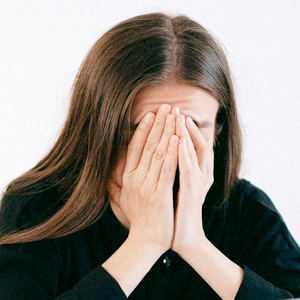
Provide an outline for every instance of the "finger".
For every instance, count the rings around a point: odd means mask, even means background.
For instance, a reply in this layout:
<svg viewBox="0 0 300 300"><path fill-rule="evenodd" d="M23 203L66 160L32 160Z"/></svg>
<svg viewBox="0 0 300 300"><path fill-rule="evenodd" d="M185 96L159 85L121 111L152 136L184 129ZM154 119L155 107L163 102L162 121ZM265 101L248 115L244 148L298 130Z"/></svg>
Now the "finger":
<svg viewBox="0 0 300 300"><path fill-rule="evenodd" d="M178 115L180 114L179 108L175 106L175 107L172 108L171 113L177 116Z"/></svg>
<svg viewBox="0 0 300 300"><path fill-rule="evenodd" d="M206 172L207 163L208 159L208 154L209 154L207 142L199 129L189 116L186 119L186 126L188 130L190 136L195 150L198 162L198 164L202 172Z"/></svg>
<svg viewBox="0 0 300 300"><path fill-rule="evenodd" d="M183 190L188 191L191 186L191 180L193 176L193 166L189 153L187 143L185 139L186 138L180 138L179 143L179 148L178 153L179 161L178 166L179 164L180 183L180 187L181 191Z"/></svg>
<svg viewBox="0 0 300 300"><path fill-rule="evenodd" d="M165 126L163 134L159 143L153 155L152 160L147 177L148 177L150 183L154 183L159 181L161 170L164 163L166 157L171 136L175 134L175 115L171 114L170 113L167 117Z"/></svg>
<svg viewBox="0 0 300 300"><path fill-rule="evenodd" d="M180 138L184 138L186 140L187 146L188 151L191 158L194 162L195 163L197 163L197 157L193 143L189 132L186 127L186 123L185 119L186 119L184 115L179 115L178 117L177 115L176 126L176 133Z"/></svg>
<svg viewBox="0 0 300 300"><path fill-rule="evenodd" d="M173 185L177 168L178 154L178 144L179 138L175 135L173 135L170 139L167 152L166 157L163 164L160 175L157 187L157 189L165 189L166 187L170 187L170 190Z"/></svg>
<svg viewBox="0 0 300 300"><path fill-rule="evenodd" d="M164 104L159 108L153 125L146 141L144 144L144 148L142 154L139 165L139 169L144 175L144 173L148 173L152 160L153 155L157 148L163 134L165 126L167 116L169 115L171 108L169 105Z"/></svg>
<svg viewBox="0 0 300 300"><path fill-rule="evenodd" d="M145 116L141 121L135 131L128 146L127 153L126 164L124 172L130 173L131 172L136 169L140 161L141 156L144 148L144 145L151 130L155 117L154 113L150 112L145 115Z"/></svg>

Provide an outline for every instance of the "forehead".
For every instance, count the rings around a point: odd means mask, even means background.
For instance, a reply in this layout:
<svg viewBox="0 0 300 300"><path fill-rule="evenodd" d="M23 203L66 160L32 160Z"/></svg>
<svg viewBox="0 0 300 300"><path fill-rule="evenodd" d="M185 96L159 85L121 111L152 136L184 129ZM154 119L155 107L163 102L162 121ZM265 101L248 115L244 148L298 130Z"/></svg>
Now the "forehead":
<svg viewBox="0 0 300 300"><path fill-rule="evenodd" d="M131 121L134 125L140 122L140 121L147 112L152 112L157 113L159 107L163 104L168 104L172 107L179 107L180 113L186 116L190 116L195 121L200 122L207 121L214 122L219 105L215 98L203 89L187 84L174 83L170 84L166 84L150 87L143 88L136 96L133 105L131 117Z"/></svg>

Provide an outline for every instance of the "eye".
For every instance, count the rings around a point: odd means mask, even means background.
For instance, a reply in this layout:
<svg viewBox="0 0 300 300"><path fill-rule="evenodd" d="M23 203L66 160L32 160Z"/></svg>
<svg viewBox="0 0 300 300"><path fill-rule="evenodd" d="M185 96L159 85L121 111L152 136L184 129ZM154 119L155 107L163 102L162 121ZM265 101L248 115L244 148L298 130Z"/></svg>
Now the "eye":
<svg viewBox="0 0 300 300"><path fill-rule="evenodd" d="M193 120L193 121L198 128L200 129L205 128L203 129L208 128L214 127L212 126L214 125L211 121L207 120L200 122Z"/></svg>

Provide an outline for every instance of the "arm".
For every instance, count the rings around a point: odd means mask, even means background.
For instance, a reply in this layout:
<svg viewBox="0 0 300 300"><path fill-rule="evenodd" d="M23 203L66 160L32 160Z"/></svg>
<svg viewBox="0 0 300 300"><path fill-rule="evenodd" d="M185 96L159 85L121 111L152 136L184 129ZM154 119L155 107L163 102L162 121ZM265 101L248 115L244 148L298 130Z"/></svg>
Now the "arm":
<svg viewBox="0 0 300 300"><path fill-rule="evenodd" d="M72 237L66 237L54 240L42 240L34 242L21 244L0 245L0 299L13 300L47 300L51 299L68 300L110 299L119 300L127 299L125 295L115 280L100 266L85 276L70 290L75 277L74 273L74 269L78 268L77 261L73 262L70 254L74 251L85 251L86 244L76 243L84 232ZM17 229L21 227L42 214L47 205L48 200L52 198L52 194L39 193L34 196L5 196L3 199L3 204L0 211L0 230L1 234ZM83 247L78 250L78 245ZM89 269L91 266L84 265Z"/></svg>
<svg viewBox="0 0 300 300"><path fill-rule="evenodd" d="M203 229L202 222L202 206L206 195L213 181L213 158L212 143L205 140L200 131L191 120L190 118L185 119L183 115L177 116L176 133L181 137L179 147L180 189L178 195L175 225L175 232L172 249L178 253L186 262L192 266L195 270L222 299L234 299L241 284L243 277L243 269L231 261L206 239Z"/></svg>
<svg viewBox="0 0 300 300"><path fill-rule="evenodd" d="M140 123L130 143L127 158L123 179L123 187L117 186L113 181L108 188L111 198L121 207L130 222L130 232L127 239L116 252L99 267L86 276L71 289L58 297L59 300L76 299L123 299L130 294L162 254L170 248L172 242L174 218L172 189L177 165L177 149L178 139L175 135L175 116L170 113L169 105L164 105L158 112L155 119L153 113L148 113ZM39 249L37 255L33 255L31 262L29 252L21 251L23 258L20 262L20 251L13 252L16 258L12 258L10 262L5 261L5 256L0 254L3 265L0 269L3 299L35 299L53 299L56 292L56 286L59 272L57 264L49 263L46 254L49 248L45 247L44 249ZM35 270L43 265L53 276L52 280L47 280L42 271L40 276L35 274ZM22 289L27 286L33 286L32 290L28 289L20 297ZM27 248L27 245L21 245L21 249ZM43 255L44 259L39 259L39 255ZM14 260L19 260L15 265Z"/></svg>
<svg viewBox="0 0 300 300"><path fill-rule="evenodd" d="M177 167L177 155L178 137L174 136L175 130L175 115L170 114L170 106L162 105L158 111L155 121L152 127L153 113L148 113L140 123L135 132L128 147L125 169L122 178L122 183L117 184L117 180L112 181L108 189L113 204L119 206L129 222L130 226L129 237L125 242L102 266L112 275L128 297L161 255L170 248L174 230L174 218L172 189Z"/></svg>
<svg viewBox="0 0 300 300"><path fill-rule="evenodd" d="M118 283L126 295L129 296L131 293L159 258L165 251L157 247L141 243L141 241L133 238L129 236L122 246L105 262L102 266Z"/></svg>
<svg viewBox="0 0 300 300"><path fill-rule="evenodd" d="M207 192L212 182L213 169L212 148L203 138L200 132L192 122L184 122L179 115L176 127L177 134L181 137L179 149L180 189L178 197L178 204L176 212L175 225L175 232L172 249L178 253L185 261L191 265L194 269L222 299L281 299L293 297L290 293L282 289L275 287L269 282L245 267L243 269L228 258L206 239L202 225L202 206ZM283 249L280 245L279 249L273 249L268 255L277 261L270 264L270 268L276 268L277 262L277 272L281 273L281 281L273 281L284 287L289 287L294 290L300 286L299 277L300 268L299 263L295 263L291 257L283 257ZM254 231L253 235L257 237L262 227L258 225L258 231L255 230L253 220L246 226L250 232ZM269 240L274 242L278 248L279 235L275 238L275 226L269 230L273 233ZM251 249L255 248L259 245L251 242L246 249ZM269 228L272 226L270 220L265 220ZM257 255L253 260L257 262L259 255ZM249 210L244 209L245 214L249 214ZM249 239L249 235L243 235L245 239ZM268 266L260 260L259 264ZM294 270L289 270L292 263ZM291 248L288 252L290 256L292 252ZM283 269L278 268L279 263ZM300 255L298 250L298 261ZM244 256L248 256L247 251ZM238 247L235 251L239 251ZM265 235L262 240L265 240Z"/></svg>
<svg viewBox="0 0 300 300"><path fill-rule="evenodd" d="M198 241L187 250L180 253L179 254L211 287L222 299L235 299L242 282L244 274L244 270L229 259L221 252L208 240L205 238Z"/></svg>
<svg viewBox="0 0 300 300"><path fill-rule="evenodd" d="M60 257L56 248L54 241L48 240L25 244L5 245L0 245L0 299L11 300L48 300L52 299L63 300L106 300L110 299L119 300L123 300L127 299L125 295L117 283L101 266L95 269L86 276L72 288L64 292L58 292L59 281Z"/></svg>

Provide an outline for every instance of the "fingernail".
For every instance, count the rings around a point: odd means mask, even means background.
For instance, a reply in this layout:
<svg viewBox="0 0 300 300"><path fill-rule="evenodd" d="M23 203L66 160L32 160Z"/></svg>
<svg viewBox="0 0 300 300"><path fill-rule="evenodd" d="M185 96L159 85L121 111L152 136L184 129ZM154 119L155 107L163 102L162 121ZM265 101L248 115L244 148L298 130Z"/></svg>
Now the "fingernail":
<svg viewBox="0 0 300 300"><path fill-rule="evenodd" d="M159 113L162 115L167 115L170 111L170 106L166 105L162 105L159 109Z"/></svg>
<svg viewBox="0 0 300 300"><path fill-rule="evenodd" d="M187 124L192 127L194 124L194 123L190 117L187 117L186 120L187 120Z"/></svg>
<svg viewBox="0 0 300 300"><path fill-rule="evenodd" d="M172 113L176 114L174 115L179 115L180 111L179 113L179 108L178 107L174 107L172 111Z"/></svg>
<svg viewBox="0 0 300 300"><path fill-rule="evenodd" d="M169 114L171 115L168 115L166 121L167 125L173 125L175 121L175 116L173 114Z"/></svg>
<svg viewBox="0 0 300 300"><path fill-rule="evenodd" d="M150 112L146 114L145 119L144 117L145 122L149 123L153 121L154 117L154 114Z"/></svg>

